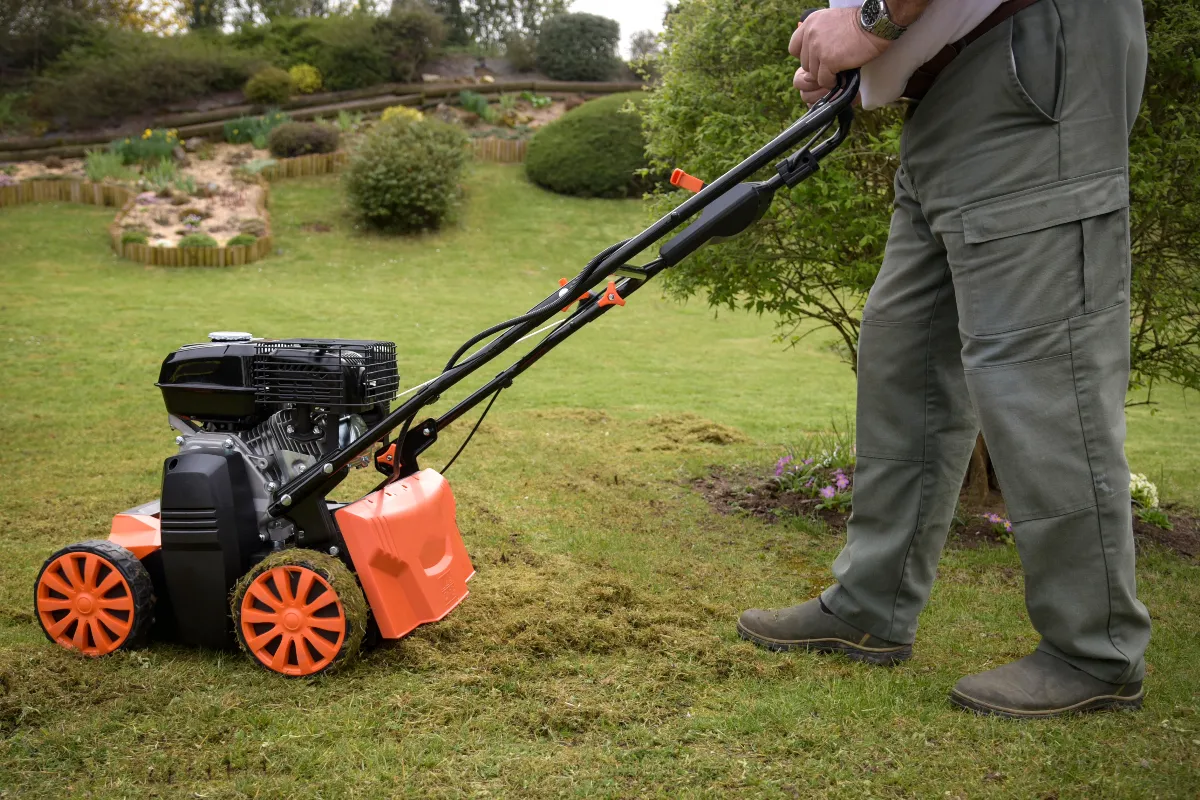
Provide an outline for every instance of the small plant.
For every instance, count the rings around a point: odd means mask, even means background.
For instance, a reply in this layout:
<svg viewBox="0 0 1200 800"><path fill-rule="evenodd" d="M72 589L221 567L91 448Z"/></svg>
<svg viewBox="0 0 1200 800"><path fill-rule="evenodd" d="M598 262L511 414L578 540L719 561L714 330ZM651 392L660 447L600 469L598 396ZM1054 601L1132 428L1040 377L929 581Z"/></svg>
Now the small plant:
<svg viewBox="0 0 1200 800"><path fill-rule="evenodd" d="M259 238L251 234L244 233L240 233L227 242L227 246L247 246L255 244Z"/></svg>
<svg viewBox="0 0 1200 800"><path fill-rule="evenodd" d="M991 524L992 532L1003 542L1010 545L1015 543L1013 536L1013 525L1010 520L994 513L986 513L981 517Z"/></svg>
<svg viewBox="0 0 1200 800"><path fill-rule="evenodd" d="M92 150L86 152L84 166L87 179L95 183L100 183L106 181L121 181L130 179L133 175L132 171L126 167L122 158L119 154L113 152L100 150Z"/></svg>
<svg viewBox="0 0 1200 800"><path fill-rule="evenodd" d="M30 120L24 109L30 96L26 93L16 93L12 94L0 94L0 131L9 130L18 130L29 125Z"/></svg>
<svg viewBox="0 0 1200 800"><path fill-rule="evenodd" d="M533 108L538 109L549 107L553 102L553 98L547 96L537 95L531 91L527 90L521 93L520 98L525 101L531 104Z"/></svg>
<svg viewBox="0 0 1200 800"><path fill-rule="evenodd" d="M257 73L246 82L244 89L244 93L248 101L256 105L265 106L279 105L285 102L290 98L296 87L290 74L282 69L275 67L267 67Z"/></svg>
<svg viewBox="0 0 1200 800"><path fill-rule="evenodd" d="M1159 497L1156 485L1143 474L1131 474L1130 485L1130 491L1132 502L1140 508L1149 509L1159 508Z"/></svg>
<svg viewBox="0 0 1200 800"><path fill-rule="evenodd" d="M424 114L419 110L406 106L393 106L385 109L382 114L381 119L382 122L389 122L394 119L405 119L411 122L421 122L424 118Z"/></svg>
<svg viewBox="0 0 1200 800"><path fill-rule="evenodd" d="M174 181L174 187L178 190L192 196L197 195L197 186L195 178L190 175L179 174Z"/></svg>
<svg viewBox="0 0 1200 800"><path fill-rule="evenodd" d="M266 159L256 159L248 162L235 170L234 175L243 179L252 179L263 171L274 166L279 162L276 159L268 158Z"/></svg>
<svg viewBox="0 0 1200 800"><path fill-rule="evenodd" d="M185 229L192 232L199 230L201 224L204 218L199 215L193 214L190 214L183 216L181 221Z"/></svg>
<svg viewBox="0 0 1200 800"><path fill-rule="evenodd" d="M177 168L173 162L165 161L154 163L143 169L141 184L145 187L154 191L161 195L168 192L178 177Z"/></svg>
<svg viewBox="0 0 1200 800"><path fill-rule="evenodd" d="M502 93L498 101L501 109L505 114L517 111L517 105L520 98L518 95L510 93Z"/></svg>
<svg viewBox="0 0 1200 800"><path fill-rule="evenodd" d="M176 247L182 248L204 248L219 247L218 243L212 236L202 233L189 233L181 238Z"/></svg>
<svg viewBox="0 0 1200 800"><path fill-rule="evenodd" d="M1151 508L1139 507L1135 509L1135 513L1139 520L1145 523L1168 531L1173 530L1174 526L1165 512L1160 508Z"/></svg>
<svg viewBox="0 0 1200 800"><path fill-rule="evenodd" d="M351 112L344 110L339 110L335 123L341 133L351 133L357 131L363 122L364 116L362 112Z"/></svg>
<svg viewBox="0 0 1200 800"><path fill-rule="evenodd" d="M228 121L224 124L224 140L231 144L239 144L252 143L261 140L263 145L258 149L265 149L266 143L266 138L274 128L291 121L291 117L285 113L278 110L272 110L261 116L247 116Z"/></svg>
<svg viewBox="0 0 1200 800"><path fill-rule="evenodd" d="M802 451L807 455L786 454L777 461L774 472L774 478L781 490L818 500L817 509L844 513L851 509L853 493L851 474L855 464L855 449L852 427L840 431L836 426L831 432L811 436Z"/></svg>
<svg viewBox="0 0 1200 800"><path fill-rule="evenodd" d="M307 64L297 64L289 69L288 73L291 78L296 91L302 94L312 94L322 89L322 77L320 72L317 68Z"/></svg>
<svg viewBox="0 0 1200 800"><path fill-rule="evenodd" d="M273 156L280 158L288 158L311 154L323 154L336 152L339 142L339 131L333 127L316 123L288 122L273 129L267 138L268 147Z"/></svg>
<svg viewBox="0 0 1200 800"><path fill-rule="evenodd" d="M54 155L51 155L44 158L42 163L47 169L54 170L61 170L64 166L64 162L62 158Z"/></svg>
<svg viewBox="0 0 1200 800"><path fill-rule="evenodd" d="M164 129L152 129L146 128L140 136L133 136L116 140L110 144L110 151L119 155L124 164L150 164L172 160L175 148L180 144L177 131Z"/></svg>
<svg viewBox="0 0 1200 800"><path fill-rule="evenodd" d="M490 124L496 121L497 115L496 111L491 107L486 97L481 94L468 90L464 90L459 95L460 103L463 109L475 114L483 121Z"/></svg>
<svg viewBox="0 0 1200 800"><path fill-rule="evenodd" d="M267 228L265 223L262 219L256 218L250 218L240 222L238 227L240 234L247 234L259 238L266 235Z"/></svg>
<svg viewBox="0 0 1200 800"><path fill-rule="evenodd" d="M144 230L138 230L135 229L124 231L121 236L121 244L148 244L149 238L148 233Z"/></svg>

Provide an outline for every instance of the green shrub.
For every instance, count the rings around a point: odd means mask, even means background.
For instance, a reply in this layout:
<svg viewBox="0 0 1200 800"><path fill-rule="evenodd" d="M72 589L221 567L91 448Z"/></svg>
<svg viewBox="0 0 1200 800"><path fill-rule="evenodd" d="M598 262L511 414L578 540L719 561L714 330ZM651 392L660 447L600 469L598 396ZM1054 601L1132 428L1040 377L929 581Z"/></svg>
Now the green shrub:
<svg viewBox="0 0 1200 800"><path fill-rule="evenodd" d="M546 96L536 95L533 91L526 90L521 93L520 98L525 101L530 103L535 109L539 109L547 107L553 103L553 98Z"/></svg>
<svg viewBox="0 0 1200 800"><path fill-rule="evenodd" d="M177 167L173 161L160 161L147 166L143 170L141 183L147 188L162 193L168 191L175 182L178 176Z"/></svg>
<svg viewBox="0 0 1200 800"><path fill-rule="evenodd" d="M202 233L191 233L182 237L178 243L177 248L204 248L219 247L218 243L212 236Z"/></svg>
<svg viewBox="0 0 1200 800"><path fill-rule="evenodd" d="M84 43L71 47L35 81L31 104L38 117L60 121L71 127L94 127L114 119L151 112L166 106L214 93L239 89L265 62L260 53L239 51L220 38L193 34L165 37L105 27Z"/></svg>
<svg viewBox="0 0 1200 800"><path fill-rule="evenodd" d="M173 156L173 150L180 144L177 131L162 129L147 129L140 135L136 135L113 141L110 145L110 151L120 157L124 164L150 164L170 160Z"/></svg>
<svg viewBox="0 0 1200 800"><path fill-rule="evenodd" d="M295 88L291 75L284 70L274 67L268 67L258 72L245 83L244 94L251 103L262 106L280 105L290 98Z"/></svg>
<svg viewBox="0 0 1200 800"><path fill-rule="evenodd" d="M89 181L99 183L108 180L122 181L130 179L133 175L132 171L125 165L124 160L120 154L112 151L92 150L86 152L84 168Z"/></svg>
<svg viewBox="0 0 1200 800"><path fill-rule="evenodd" d="M273 129L268 136L268 147L273 156L280 158L288 158L311 154L331 153L337 150L339 142L339 131L334 127L322 124L305 122L287 122Z"/></svg>
<svg viewBox="0 0 1200 800"><path fill-rule="evenodd" d="M537 67L537 43L533 38L516 31L511 31L504 36L504 53L513 69L520 73L533 72Z"/></svg>
<svg viewBox="0 0 1200 800"><path fill-rule="evenodd" d="M644 189L644 182L637 173L646 167L645 142L639 109L647 96L639 91L615 95L592 101L540 129L529 143L525 163L527 176L534 182L555 192L586 197L623 197L638 193ZM632 102L633 111L625 109Z"/></svg>
<svg viewBox="0 0 1200 800"><path fill-rule="evenodd" d="M141 230L127 230L122 233L120 240L122 244L148 244L149 239L147 231Z"/></svg>
<svg viewBox="0 0 1200 800"><path fill-rule="evenodd" d="M224 123L223 135L226 142L233 144L255 143L261 140L265 146L267 138L274 128L291 121L291 117L285 113L277 110L273 110L261 116L249 116L237 118Z"/></svg>
<svg viewBox="0 0 1200 800"><path fill-rule="evenodd" d="M226 246L247 246L255 244L259 238L251 234L241 233L229 240L226 244Z"/></svg>
<svg viewBox="0 0 1200 800"><path fill-rule="evenodd" d="M345 174L344 183L350 205L365 223L376 228L399 232L411 232L438 227L454 209L459 197L459 182L468 159L467 136L456 126L430 119L415 124L399 119L379 125L369 133L355 151Z"/></svg>
<svg viewBox="0 0 1200 800"><path fill-rule="evenodd" d="M620 40L620 26L616 21L592 14L574 13L554 16L544 23L537 47L537 67L548 76L556 80L583 81L602 81L610 79L616 72L619 65L617 50Z"/></svg>
<svg viewBox="0 0 1200 800"><path fill-rule="evenodd" d="M473 91L465 90L460 92L459 99L462 108L479 116L481 120L490 124L495 122L498 116L496 111L491 106L486 96Z"/></svg>
<svg viewBox="0 0 1200 800"><path fill-rule="evenodd" d="M297 64L289 69L288 73L292 80L296 90L302 94L311 94L320 90L323 86L321 72L316 68L307 64Z"/></svg>
<svg viewBox="0 0 1200 800"><path fill-rule="evenodd" d="M419 79L421 65L436 55L447 36L442 18L422 2L394 2L390 15L374 22L373 33L387 54L391 65L391 80L407 82Z"/></svg>

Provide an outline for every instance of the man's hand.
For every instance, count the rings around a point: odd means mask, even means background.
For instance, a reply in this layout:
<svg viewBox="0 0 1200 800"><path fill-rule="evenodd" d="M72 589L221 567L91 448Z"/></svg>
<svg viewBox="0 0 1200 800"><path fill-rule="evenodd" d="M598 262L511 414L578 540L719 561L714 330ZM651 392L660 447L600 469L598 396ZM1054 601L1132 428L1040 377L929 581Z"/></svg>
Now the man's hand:
<svg viewBox="0 0 1200 800"><path fill-rule="evenodd" d="M881 55L890 45L889 41L862 30L859 24L859 9L851 7L826 9L815 12L799 25L792 37L789 47L789 53L802 62L794 80L795 87L800 90L805 101L811 104L822 97L835 86L837 73L860 67Z"/></svg>

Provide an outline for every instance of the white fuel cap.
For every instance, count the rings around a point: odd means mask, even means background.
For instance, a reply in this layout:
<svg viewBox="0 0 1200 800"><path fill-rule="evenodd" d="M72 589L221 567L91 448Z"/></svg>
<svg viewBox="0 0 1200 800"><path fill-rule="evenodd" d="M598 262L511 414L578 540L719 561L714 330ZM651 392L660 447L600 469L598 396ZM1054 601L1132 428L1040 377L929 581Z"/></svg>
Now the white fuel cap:
<svg viewBox="0 0 1200 800"><path fill-rule="evenodd" d="M217 331L209 334L209 338L211 342L237 342L250 341L253 337L251 333L245 332Z"/></svg>

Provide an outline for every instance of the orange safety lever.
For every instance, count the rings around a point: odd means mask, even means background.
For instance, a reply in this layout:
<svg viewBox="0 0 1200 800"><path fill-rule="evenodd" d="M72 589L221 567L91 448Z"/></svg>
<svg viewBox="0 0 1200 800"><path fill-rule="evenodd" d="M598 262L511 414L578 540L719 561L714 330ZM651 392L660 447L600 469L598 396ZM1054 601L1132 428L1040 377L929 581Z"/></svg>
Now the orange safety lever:
<svg viewBox="0 0 1200 800"><path fill-rule="evenodd" d="M615 281L610 280L607 287L597 305L603 307L614 305L625 306L626 302L617 291Z"/></svg>
<svg viewBox="0 0 1200 800"><path fill-rule="evenodd" d="M591 292L584 292L578 299L579 303L585 301L591 298ZM566 286L569 282L567 278L561 278L559 282L560 287ZM569 303L561 309L565 313L571 311L571 304Z"/></svg>
<svg viewBox="0 0 1200 800"><path fill-rule="evenodd" d="M675 186L685 189L694 193L700 192L705 187L705 181L685 173L682 169L675 169L672 174L670 179L670 183Z"/></svg>

